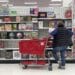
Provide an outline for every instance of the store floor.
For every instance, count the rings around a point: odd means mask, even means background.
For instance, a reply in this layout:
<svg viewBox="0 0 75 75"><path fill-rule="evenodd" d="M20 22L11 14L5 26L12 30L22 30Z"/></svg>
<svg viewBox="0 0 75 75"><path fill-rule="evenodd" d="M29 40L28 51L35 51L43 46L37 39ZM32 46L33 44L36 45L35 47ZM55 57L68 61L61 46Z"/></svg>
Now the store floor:
<svg viewBox="0 0 75 75"><path fill-rule="evenodd" d="M66 69L65 70L61 70L57 69L57 64L54 64L53 67L53 71L48 71L46 66L44 67L30 67L24 70L22 69L21 65L17 64L0 64L0 75L74 75L75 73L75 64L68 64L66 65Z"/></svg>

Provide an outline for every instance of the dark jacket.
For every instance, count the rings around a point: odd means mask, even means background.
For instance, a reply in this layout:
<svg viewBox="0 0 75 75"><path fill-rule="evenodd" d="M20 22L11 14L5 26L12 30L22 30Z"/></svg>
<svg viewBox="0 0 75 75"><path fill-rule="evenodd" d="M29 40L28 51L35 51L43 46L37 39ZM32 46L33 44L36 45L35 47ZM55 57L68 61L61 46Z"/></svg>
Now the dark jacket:
<svg viewBox="0 0 75 75"><path fill-rule="evenodd" d="M53 47L65 46L69 46L69 41L67 40L71 40L72 35L73 33L64 27L59 27L57 28L50 34L54 37L53 42Z"/></svg>

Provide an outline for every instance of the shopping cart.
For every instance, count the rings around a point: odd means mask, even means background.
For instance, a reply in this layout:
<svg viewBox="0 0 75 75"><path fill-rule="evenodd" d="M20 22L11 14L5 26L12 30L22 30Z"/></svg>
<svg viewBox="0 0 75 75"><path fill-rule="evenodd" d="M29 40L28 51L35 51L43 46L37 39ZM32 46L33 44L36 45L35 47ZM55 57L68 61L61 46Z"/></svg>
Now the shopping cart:
<svg viewBox="0 0 75 75"><path fill-rule="evenodd" d="M43 65L47 64L47 61L45 60L48 60L48 66L49 64L48 69L48 70L52 70L51 64L49 59L45 57L45 52L46 48L45 50L47 43L47 39L34 39L30 40L21 40L19 43L19 50L22 55L23 59L22 57L23 60L21 62L22 65L25 65L23 67L25 70L28 66L29 65L33 65L31 64L35 65L33 64L39 65Z"/></svg>

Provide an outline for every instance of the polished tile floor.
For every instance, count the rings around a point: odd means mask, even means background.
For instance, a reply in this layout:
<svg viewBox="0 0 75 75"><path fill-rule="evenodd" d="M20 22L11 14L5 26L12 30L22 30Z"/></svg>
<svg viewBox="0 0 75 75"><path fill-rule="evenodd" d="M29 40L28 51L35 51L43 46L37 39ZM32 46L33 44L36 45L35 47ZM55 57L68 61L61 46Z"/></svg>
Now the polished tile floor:
<svg viewBox="0 0 75 75"><path fill-rule="evenodd" d="M47 67L48 69L48 66L40 67L42 66L38 67L31 67L31 66L24 70L23 68L22 70L22 66L19 64L0 64L0 75L75 75L75 64L68 64L66 65L66 69L64 70L59 70L57 67L59 66L57 64L53 64L53 71L48 71Z"/></svg>

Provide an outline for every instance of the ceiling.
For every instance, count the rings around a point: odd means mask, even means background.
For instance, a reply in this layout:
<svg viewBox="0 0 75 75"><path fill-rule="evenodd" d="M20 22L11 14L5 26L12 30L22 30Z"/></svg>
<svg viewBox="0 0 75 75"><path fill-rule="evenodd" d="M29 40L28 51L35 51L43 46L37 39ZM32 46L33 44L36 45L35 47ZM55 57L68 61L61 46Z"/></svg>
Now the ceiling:
<svg viewBox="0 0 75 75"><path fill-rule="evenodd" d="M25 6L25 4L23 3L28 2L37 2L37 5L40 6L45 6L43 7L48 6L50 5L48 4L54 4L54 3L63 5L62 4L62 0L61 1L57 1L45 0L9 0L9 4L13 4L15 6ZM2 3L1 2L1 4L2 4Z"/></svg>

